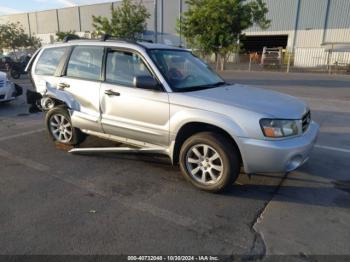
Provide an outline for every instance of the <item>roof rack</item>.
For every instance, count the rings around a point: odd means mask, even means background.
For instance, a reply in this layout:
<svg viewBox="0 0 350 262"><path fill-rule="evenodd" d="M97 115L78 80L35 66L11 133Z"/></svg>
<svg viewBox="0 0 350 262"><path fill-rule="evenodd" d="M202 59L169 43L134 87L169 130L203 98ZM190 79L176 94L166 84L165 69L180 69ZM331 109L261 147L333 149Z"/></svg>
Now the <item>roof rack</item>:
<svg viewBox="0 0 350 262"><path fill-rule="evenodd" d="M106 34L102 34L100 40L103 41L111 40L122 41L131 43L144 42L153 43L153 41L152 40L148 40L139 38L123 38L113 37L112 35Z"/></svg>
<svg viewBox="0 0 350 262"><path fill-rule="evenodd" d="M69 41L74 40L81 39L79 36L72 34L68 35L67 35L63 38L63 42L66 43Z"/></svg>
<svg viewBox="0 0 350 262"><path fill-rule="evenodd" d="M118 41L122 42L135 44L145 48L140 42L144 42L153 43L153 41L152 40L140 39L136 38L134 39L120 38L114 37L108 34L102 34L99 40L104 42L109 40L112 41ZM66 35L63 40L63 43L66 43L73 40L95 40L96 42L96 39L92 39L82 38L77 35Z"/></svg>
<svg viewBox="0 0 350 262"><path fill-rule="evenodd" d="M108 34L105 34L101 35L101 36L100 40L103 41L105 41L111 38L112 36Z"/></svg>

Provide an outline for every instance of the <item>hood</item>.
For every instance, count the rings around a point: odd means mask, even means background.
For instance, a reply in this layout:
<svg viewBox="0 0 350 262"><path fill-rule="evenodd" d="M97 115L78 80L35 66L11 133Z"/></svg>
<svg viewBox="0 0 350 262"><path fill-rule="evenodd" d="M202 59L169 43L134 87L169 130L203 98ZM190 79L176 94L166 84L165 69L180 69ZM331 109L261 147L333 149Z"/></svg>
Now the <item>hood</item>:
<svg viewBox="0 0 350 262"><path fill-rule="evenodd" d="M222 87L208 89L186 93L188 96L229 106L233 106L268 115L272 117L284 119L301 119L308 109L306 103L292 96L260 88L236 84Z"/></svg>

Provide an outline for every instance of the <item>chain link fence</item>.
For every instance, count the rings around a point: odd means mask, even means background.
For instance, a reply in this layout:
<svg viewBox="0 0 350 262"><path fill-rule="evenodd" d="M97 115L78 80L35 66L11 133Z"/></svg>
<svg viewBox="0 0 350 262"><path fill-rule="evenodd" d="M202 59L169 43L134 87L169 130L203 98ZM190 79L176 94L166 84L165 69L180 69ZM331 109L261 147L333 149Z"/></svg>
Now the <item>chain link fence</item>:
<svg viewBox="0 0 350 262"><path fill-rule="evenodd" d="M225 70L256 71L263 71L286 72L286 73L293 72L318 73L339 74L350 74L350 50L346 52L323 48L295 48L294 52L289 52L285 49L279 48L266 48L261 52L257 52L233 54L230 56L225 66ZM214 68L216 68L215 57L213 56L209 58L207 57L204 59Z"/></svg>

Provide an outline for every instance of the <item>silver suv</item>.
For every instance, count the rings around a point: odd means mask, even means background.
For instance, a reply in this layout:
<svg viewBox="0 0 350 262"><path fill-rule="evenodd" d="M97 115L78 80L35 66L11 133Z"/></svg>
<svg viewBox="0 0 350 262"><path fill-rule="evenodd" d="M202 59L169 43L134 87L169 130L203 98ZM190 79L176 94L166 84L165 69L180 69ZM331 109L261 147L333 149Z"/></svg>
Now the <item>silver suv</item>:
<svg viewBox="0 0 350 262"><path fill-rule="evenodd" d="M37 94L38 104L45 113L45 121L48 133L56 141L64 144L77 145L83 141L86 134L120 142L147 152L156 152L168 155L173 164L180 164L181 170L186 179L198 188L213 192L221 191L233 184L243 166L245 173L286 172L296 169L306 161L317 137L319 126L311 120L309 108L305 103L293 97L262 89L226 83L203 62L188 50L153 43L121 41L106 38L101 41L91 40L68 40L64 42L44 47L34 55L28 66Z"/></svg>

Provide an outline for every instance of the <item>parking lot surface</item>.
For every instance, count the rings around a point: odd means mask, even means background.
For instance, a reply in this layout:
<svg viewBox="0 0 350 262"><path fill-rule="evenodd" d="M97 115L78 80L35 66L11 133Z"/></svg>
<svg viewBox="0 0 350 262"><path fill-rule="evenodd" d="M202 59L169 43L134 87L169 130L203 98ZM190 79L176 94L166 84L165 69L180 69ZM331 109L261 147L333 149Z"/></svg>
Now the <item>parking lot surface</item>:
<svg viewBox="0 0 350 262"><path fill-rule="evenodd" d="M45 133L42 114L29 114L23 96L13 103L0 105L0 254L171 254L256 255L261 258L271 254L290 254L303 257L316 254L350 254L350 210L350 77L308 74L252 73L246 72L224 72L223 77L230 82L254 85L300 97L309 103L313 117L321 126L319 139L309 161L302 168L288 174L256 174L249 176L243 173L230 191L224 194L209 194L195 189L183 179L178 168L171 166L169 160L161 156L122 154L71 155L67 152L69 148L54 144ZM89 137L82 146L112 146L116 143ZM28 79L24 78L17 83L31 89Z"/></svg>

